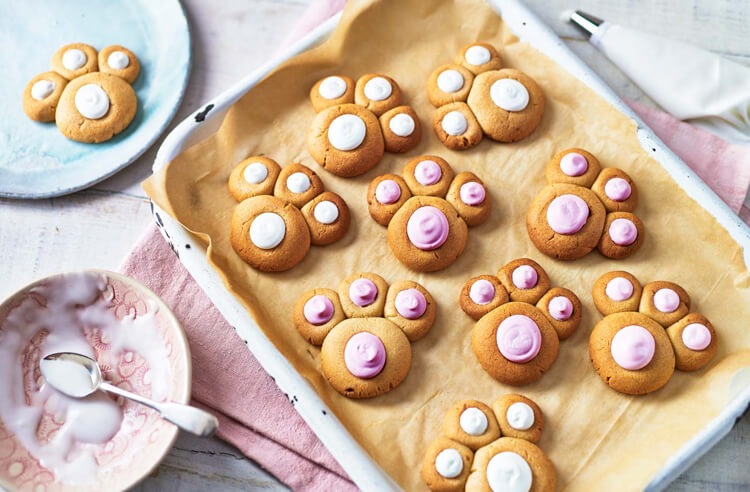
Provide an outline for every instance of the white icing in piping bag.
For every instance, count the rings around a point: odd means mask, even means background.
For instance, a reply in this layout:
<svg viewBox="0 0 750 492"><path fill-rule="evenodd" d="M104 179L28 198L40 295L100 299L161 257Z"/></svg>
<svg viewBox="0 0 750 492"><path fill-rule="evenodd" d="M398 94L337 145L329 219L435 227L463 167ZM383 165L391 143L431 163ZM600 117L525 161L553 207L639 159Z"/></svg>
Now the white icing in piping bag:
<svg viewBox="0 0 750 492"><path fill-rule="evenodd" d="M610 23L580 11L569 13L568 20L590 35L590 42L599 49L649 96L665 110L682 120L687 120L732 142L750 146L750 68L746 67L715 54L684 43Z"/></svg>

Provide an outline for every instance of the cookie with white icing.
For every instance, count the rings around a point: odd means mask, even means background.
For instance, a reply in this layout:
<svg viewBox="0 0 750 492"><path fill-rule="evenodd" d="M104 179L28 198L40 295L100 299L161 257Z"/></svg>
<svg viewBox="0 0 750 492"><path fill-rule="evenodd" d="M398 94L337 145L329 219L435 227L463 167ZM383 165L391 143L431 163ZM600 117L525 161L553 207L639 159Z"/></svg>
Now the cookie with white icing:
<svg viewBox="0 0 750 492"><path fill-rule="evenodd" d="M482 402L475 400L465 400L454 405L447 411L443 421L443 434L447 437L466 446L474 451L501 437L501 430L491 407Z"/></svg>
<svg viewBox="0 0 750 492"><path fill-rule="evenodd" d="M118 76L130 84L134 83L140 72L140 63L137 57L132 51L121 45L111 45L102 49L98 54L98 65L101 72L108 73Z"/></svg>
<svg viewBox="0 0 750 492"><path fill-rule="evenodd" d="M384 139L385 151L393 153L404 153L409 151L416 147L421 140L422 131L420 121L414 109L408 106L397 106L383 113L379 119Z"/></svg>
<svg viewBox="0 0 750 492"><path fill-rule="evenodd" d="M83 43L73 43L60 47L54 54L52 58L51 65L52 70L56 72L68 80L72 80L82 75L98 71L98 54L96 48L90 45Z"/></svg>
<svg viewBox="0 0 750 492"><path fill-rule="evenodd" d="M444 437L440 437L431 443L426 450L421 469L421 476L427 487L434 492L460 492L464 490L467 479L471 470L474 454L470 448L454 440Z"/></svg>
<svg viewBox="0 0 750 492"><path fill-rule="evenodd" d="M440 107L435 112L433 118L433 130L440 141L448 148L452 150L465 150L473 147L480 143L483 137L482 129L474 114L466 103L462 102L453 102Z"/></svg>
<svg viewBox="0 0 750 492"><path fill-rule="evenodd" d="M508 394L502 396L493 403L492 409L496 417L503 436L524 439L533 443L538 442L541 437L544 426L544 417L540 408L534 401L520 394Z"/></svg>
<svg viewBox="0 0 750 492"><path fill-rule="evenodd" d="M51 122L55 120L55 115L56 109L63 91L69 81L56 72L51 71L42 73L31 79L25 88L22 101L24 111L29 118L35 121L42 122Z"/></svg>
<svg viewBox="0 0 750 492"><path fill-rule="evenodd" d="M281 166L274 160L264 156L251 156L242 160L231 172L228 182L228 187L231 194L235 200L239 202L250 197L260 195L269 195L273 194L275 184L281 171Z"/></svg>
<svg viewBox="0 0 750 492"><path fill-rule="evenodd" d="M342 104L350 104L354 103L354 95L355 85L353 79L345 75L331 75L317 81L310 90L309 96L314 110L319 112L326 108Z"/></svg>
<svg viewBox="0 0 750 492"><path fill-rule="evenodd" d="M468 44L462 48L458 56L457 62L473 74L477 75L490 70L498 70L502 68L502 62L498 52L495 47L487 43L481 43L477 42Z"/></svg>
<svg viewBox="0 0 750 492"><path fill-rule="evenodd" d="M466 483L466 490L485 492L511 490L522 490L532 492L545 492L557 490L557 475L554 464L544 452L534 444L525 440L512 437L503 437L478 450L475 454L471 472Z"/></svg>
<svg viewBox="0 0 750 492"><path fill-rule="evenodd" d="M390 110L402 104L402 92L395 80L388 76L383 74L367 74L360 77L357 81L354 95L355 103L369 110L378 117Z"/></svg>
<svg viewBox="0 0 750 492"><path fill-rule="evenodd" d="M463 66L458 64L447 64L441 66L434 70L428 79L427 86L427 93L429 101L436 107L438 107L455 102L465 102L471 89L474 78L474 74L469 70Z"/></svg>

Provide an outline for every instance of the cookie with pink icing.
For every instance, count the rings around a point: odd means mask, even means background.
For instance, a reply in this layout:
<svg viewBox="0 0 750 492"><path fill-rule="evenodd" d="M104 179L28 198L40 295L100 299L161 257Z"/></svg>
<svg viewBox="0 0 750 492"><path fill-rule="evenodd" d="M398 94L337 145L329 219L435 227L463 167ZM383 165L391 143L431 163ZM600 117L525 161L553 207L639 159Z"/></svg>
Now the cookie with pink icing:
<svg viewBox="0 0 750 492"><path fill-rule="evenodd" d="M397 387L407 376L411 362L411 343L425 336L433 325L437 310L435 300L423 286L413 281L399 281L389 285L383 277L370 271L351 275L343 280L336 291L324 288L316 288L302 294L295 305L293 319L296 329L310 344L321 347L320 358L323 374L335 390L349 398L368 398L377 396Z"/></svg>
<svg viewBox="0 0 750 492"><path fill-rule="evenodd" d="M540 252L554 258L564 260L574 260L582 257L596 249L607 258L618 259L626 258L639 250L645 240L645 228L640 219L633 213L638 201L637 190L633 181L624 171L616 168L602 168L597 158L591 153L579 148L572 148L563 151L554 156L548 164L545 173L548 183L533 200L528 212L526 223L529 237Z"/></svg>
<svg viewBox="0 0 750 492"><path fill-rule="evenodd" d="M436 271L448 267L461 255L468 239L468 227L479 225L489 217L492 205L491 197L482 180L472 173L465 172L456 175L448 163L438 156L424 155L411 159L405 166L402 179L392 174L376 177L369 186L367 199L370 215L380 224L388 227L388 242L392 251L398 260L411 269L422 272Z"/></svg>
<svg viewBox="0 0 750 492"><path fill-rule="evenodd" d="M461 309L477 321L471 332L473 350L482 368L496 379L506 384L520 386L536 381L551 368L558 355L560 341L572 335L581 323L582 305L577 296L568 289L552 288L548 275L538 263L528 258L521 258L512 261L500 268L496 276L484 275L469 279L462 289L459 302Z"/></svg>
<svg viewBox="0 0 750 492"><path fill-rule="evenodd" d="M675 370L694 371L706 366L714 358L717 349L716 330L705 316L690 312L691 302L687 292L677 284L665 281L649 282L642 287L635 276L627 272L619 271L606 273L596 281L593 288L593 295L596 307L605 316L594 328L590 336L589 347L590 356L594 367L604 382L617 391L635 395L653 392L667 384Z"/></svg>

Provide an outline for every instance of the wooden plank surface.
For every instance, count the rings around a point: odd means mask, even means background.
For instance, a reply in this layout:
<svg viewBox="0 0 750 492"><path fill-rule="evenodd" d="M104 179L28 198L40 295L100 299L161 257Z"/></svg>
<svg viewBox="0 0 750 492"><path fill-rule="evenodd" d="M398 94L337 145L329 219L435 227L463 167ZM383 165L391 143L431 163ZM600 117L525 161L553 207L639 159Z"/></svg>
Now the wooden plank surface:
<svg viewBox="0 0 750 492"><path fill-rule="evenodd" d="M148 202L139 184L148 174L159 143L126 170L89 190L68 197L32 202L0 200L0 297L4 298L18 288L40 277L60 271L84 268L116 269L136 240L151 222ZM615 67L590 45L576 29L559 21L560 12L573 6L611 21L680 39L726 55L741 63L750 64L750 2L742 0L577 0L527 0L530 5L565 41L576 53L622 96L649 104L654 104ZM192 27L193 45L193 69L186 96L175 123L265 60L286 37L297 18L305 11L308 0L248 0L225 2L186 0L184 4ZM243 490L284 490L283 486L236 450L217 440L203 440L183 435L158 470L134 489L142 492L188 490L236 491ZM750 489L750 419L745 418L738 423L730 434L670 487L670 491L737 491Z"/></svg>

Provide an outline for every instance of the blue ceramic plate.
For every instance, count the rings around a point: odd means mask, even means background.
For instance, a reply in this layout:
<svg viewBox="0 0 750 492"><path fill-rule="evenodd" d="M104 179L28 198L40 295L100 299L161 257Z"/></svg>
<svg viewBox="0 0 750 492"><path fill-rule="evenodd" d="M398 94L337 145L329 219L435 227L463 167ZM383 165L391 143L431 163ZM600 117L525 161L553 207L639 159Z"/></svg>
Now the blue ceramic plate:
<svg viewBox="0 0 750 492"><path fill-rule="evenodd" d="M50 0L42 2L0 2L0 18L7 20L0 31L0 59L5 67L0 82L0 196L19 198L42 198L63 195L85 188L110 176L131 163L152 145L175 114L184 93L190 66L190 40L188 22L178 0L72 0L60 1ZM30 79L39 73L50 70L51 57L59 47L72 42L83 42L100 49L112 44L120 44L132 50L140 59L141 73L133 85L138 97L138 109L134 120L126 130L105 143L85 144L69 140L60 133L54 123L38 123L29 119L23 111L21 102L24 88Z"/></svg>

